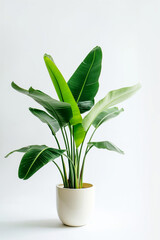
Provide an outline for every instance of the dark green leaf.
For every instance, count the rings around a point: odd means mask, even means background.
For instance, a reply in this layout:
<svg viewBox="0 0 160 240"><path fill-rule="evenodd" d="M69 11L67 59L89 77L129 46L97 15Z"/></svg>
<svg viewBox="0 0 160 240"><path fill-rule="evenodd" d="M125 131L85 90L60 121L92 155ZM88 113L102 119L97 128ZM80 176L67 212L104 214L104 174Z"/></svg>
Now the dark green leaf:
<svg viewBox="0 0 160 240"><path fill-rule="evenodd" d="M117 116L123 111L125 110L122 108L120 110L116 107L112 108L110 108L100 113L95 119L92 124L95 128L97 128L103 123L108 120Z"/></svg>
<svg viewBox="0 0 160 240"><path fill-rule="evenodd" d="M80 113L85 113L85 112L90 110L93 106L94 104L94 100L90 100L86 101L78 102L78 106L80 110Z"/></svg>
<svg viewBox="0 0 160 240"><path fill-rule="evenodd" d="M125 153L112 143L108 141L102 141L100 142L89 142L88 145L90 147L95 146L96 148L103 149L107 149L108 150L117 152L121 154L123 154Z"/></svg>
<svg viewBox="0 0 160 240"><path fill-rule="evenodd" d="M12 87L16 90L22 93L31 97L32 98L46 109L58 122L60 126L64 126L69 122L73 115L72 116L72 112L71 105L68 103L58 101L52 98L46 94L38 90L31 88L28 90L23 89L18 86L13 82L12 83Z"/></svg>
<svg viewBox="0 0 160 240"><path fill-rule="evenodd" d="M68 86L69 86L74 97L77 103L80 102L86 101L93 100L98 90L99 86L99 85L98 81L101 70L102 55L102 51L100 47L97 46L90 52L79 66L71 77L68 82Z"/></svg>
<svg viewBox="0 0 160 240"><path fill-rule="evenodd" d="M45 112L41 110L37 109L29 108L29 109L33 115L34 115L39 118L42 122L47 124L49 127L53 135L55 135L55 134L59 129L60 128L57 120L49 115Z"/></svg>
<svg viewBox="0 0 160 240"><path fill-rule="evenodd" d="M56 158L57 158L62 155L65 150L60 150L52 148L45 146L36 146L38 147L33 147L26 152L22 158L19 168L18 174L19 178L23 179L25 180L29 178L36 172L45 165L52 160L53 160Z"/></svg>
<svg viewBox="0 0 160 240"><path fill-rule="evenodd" d="M6 159L9 155L10 155L15 152L26 152L32 148L36 148L40 146L38 145L30 145L26 147L25 147L15 150L12 151L5 156ZM46 145L41 145L42 147L46 147Z"/></svg>

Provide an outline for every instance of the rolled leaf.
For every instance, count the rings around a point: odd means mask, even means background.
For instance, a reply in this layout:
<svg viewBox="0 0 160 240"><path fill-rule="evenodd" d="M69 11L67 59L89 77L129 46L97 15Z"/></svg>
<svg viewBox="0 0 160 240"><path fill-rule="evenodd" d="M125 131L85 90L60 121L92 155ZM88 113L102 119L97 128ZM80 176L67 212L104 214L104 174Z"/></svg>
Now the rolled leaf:
<svg viewBox="0 0 160 240"><path fill-rule="evenodd" d="M139 90L141 86L140 84L136 84L136 85L129 87L122 88L115 90L111 91L102 99L98 102L96 104L91 110L84 118L82 123L85 130L86 131L88 130L91 125L100 113L112 106L121 102L122 102L130 97L138 91L136 90Z"/></svg>
<svg viewBox="0 0 160 240"><path fill-rule="evenodd" d="M79 102L88 101L92 101L94 98L98 90L99 86L99 85L98 81L101 70L102 55L102 51L100 47L97 46L90 52L79 66L71 77L68 82L68 85L77 103Z"/></svg>
<svg viewBox="0 0 160 240"><path fill-rule="evenodd" d="M49 73L60 101L69 103L70 104L72 109L73 117L70 121L71 125L75 125L79 123L82 123L82 118L77 104L72 94L70 89L67 84L64 78L59 70L55 64L51 56L46 54L44 56L44 60Z"/></svg>
<svg viewBox="0 0 160 240"><path fill-rule="evenodd" d="M25 180L29 178L36 172L45 165L49 162L62 155L65 150L61 150L52 148L45 146L36 146L38 147L33 147L26 152L22 158L19 168L18 173L19 178Z"/></svg>
<svg viewBox="0 0 160 240"><path fill-rule="evenodd" d="M89 141L88 146L91 147L95 146L96 148L103 149L107 149L108 150L117 152L121 154L123 154L125 153L112 143L108 141L102 141L100 142L90 142Z"/></svg>
<svg viewBox="0 0 160 240"><path fill-rule="evenodd" d="M94 100L90 100L86 101L78 102L78 106L80 110L80 113L84 113L88 111L92 108L94 104Z"/></svg>
<svg viewBox="0 0 160 240"><path fill-rule="evenodd" d="M26 152L32 148L36 148L40 146L38 145L30 145L26 147L23 147L19 149L14 150L7 154L5 157L6 158L13 153L18 152ZM43 147L48 147L45 145L40 145Z"/></svg>
<svg viewBox="0 0 160 240"><path fill-rule="evenodd" d="M19 92L23 93L23 94L27 95L32 98L46 109L48 112L50 114L56 119L61 127L62 127L69 123L73 115L72 114L72 110L70 104L68 103L58 101L52 98L46 94L38 90L31 88L28 90L21 88L13 82L11 83L12 87Z"/></svg>
<svg viewBox="0 0 160 240"><path fill-rule="evenodd" d="M76 144L76 148L78 148L82 142L84 138L85 134L84 128L83 127L81 123L76 125L73 127L73 132L74 140Z"/></svg>
<svg viewBox="0 0 160 240"><path fill-rule="evenodd" d="M49 127L53 135L57 134L56 133L59 129L60 128L57 120L49 115L45 112L41 110L32 108L29 108L29 109L33 115L34 115L39 118L42 122L47 124Z"/></svg>
<svg viewBox="0 0 160 240"><path fill-rule="evenodd" d="M116 117L117 116L123 111L125 110L122 108L120 110L116 107L112 108L110 108L100 113L95 119L92 124L95 128L97 128L103 123L107 121L112 118Z"/></svg>

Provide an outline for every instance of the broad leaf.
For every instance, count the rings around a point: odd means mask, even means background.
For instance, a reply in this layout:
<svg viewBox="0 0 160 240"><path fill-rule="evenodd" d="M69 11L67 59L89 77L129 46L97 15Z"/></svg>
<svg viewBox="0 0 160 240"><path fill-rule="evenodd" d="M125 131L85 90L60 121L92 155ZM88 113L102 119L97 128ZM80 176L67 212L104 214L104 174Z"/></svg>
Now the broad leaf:
<svg viewBox="0 0 160 240"><path fill-rule="evenodd" d="M98 90L99 86L99 85L98 81L101 70L102 55L102 51L100 47L97 46L90 52L79 66L71 77L68 82L68 86L69 86L74 97L77 103L79 102L88 101L92 101L94 98Z"/></svg>
<svg viewBox="0 0 160 240"><path fill-rule="evenodd" d="M52 98L46 94L38 90L31 88L28 90L21 88L13 82L11 84L14 89L32 98L46 109L58 122L61 127L66 125L71 119L73 115L72 114L72 110L70 104L68 103L58 101Z"/></svg>
<svg viewBox="0 0 160 240"><path fill-rule="evenodd" d="M40 146L38 145L29 145L29 146L14 150L7 154L5 157L6 158L13 153L18 152L26 152L32 148L36 148ZM43 147L48 147L45 145L40 145Z"/></svg>
<svg viewBox="0 0 160 240"><path fill-rule="evenodd" d="M72 94L70 89L67 84L64 78L59 70L53 61L52 57L49 55L45 54L44 56L44 60L49 73L60 101L69 103L70 104L72 109L73 117L70 121L71 125L75 125L79 123L82 123L82 118L77 104Z"/></svg>
<svg viewBox="0 0 160 240"><path fill-rule="evenodd" d="M80 113L85 113L85 112L90 110L93 106L94 104L94 100L90 100L86 101L78 102L78 106L80 110Z"/></svg>
<svg viewBox="0 0 160 240"><path fill-rule="evenodd" d="M92 124L95 128L97 128L103 123L108 120L117 116L123 111L125 110L122 108L120 110L116 107L112 108L110 108L100 113L95 119Z"/></svg>
<svg viewBox="0 0 160 240"><path fill-rule="evenodd" d="M108 150L117 152L121 154L123 154L125 153L112 143L108 141L102 141L100 142L90 142L89 141L88 146L91 147L95 146L96 148L103 149L107 149Z"/></svg>
<svg viewBox="0 0 160 240"><path fill-rule="evenodd" d="M47 124L49 127L53 135L57 134L56 133L59 129L60 128L57 120L49 115L45 112L41 110L37 109L29 108L29 109L33 115L34 115L39 118L42 122Z"/></svg>
<svg viewBox="0 0 160 240"><path fill-rule="evenodd" d="M85 130L86 131L88 130L91 125L100 113L112 106L121 102L127 99L132 96L135 92L140 89L141 85L139 84L129 87L127 87L116 90L110 91L106 96L98 102L96 104L91 110L84 118L82 123Z"/></svg>
<svg viewBox="0 0 160 240"><path fill-rule="evenodd" d="M19 178L25 180L29 178L36 172L45 165L52 160L53 160L56 158L57 158L63 154L64 150L60 150L52 148L45 146L36 146L38 147L33 147L26 152L22 158L21 162L20 163L18 174Z"/></svg>

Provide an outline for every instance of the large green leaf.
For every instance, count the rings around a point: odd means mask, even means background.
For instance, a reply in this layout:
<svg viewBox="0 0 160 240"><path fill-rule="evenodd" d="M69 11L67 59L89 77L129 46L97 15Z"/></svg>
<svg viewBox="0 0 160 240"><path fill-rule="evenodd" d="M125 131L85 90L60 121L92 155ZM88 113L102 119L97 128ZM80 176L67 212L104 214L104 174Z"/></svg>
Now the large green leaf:
<svg viewBox="0 0 160 240"><path fill-rule="evenodd" d="M19 178L23 179L25 180L29 178L36 172L45 165L52 160L53 160L56 158L57 158L62 155L65 150L61 150L52 148L42 145L43 146L38 146L30 148L24 155L20 163L18 174Z"/></svg>
<svg viewBox="0 0 160 240"><path fill-rule="evenodd" d="M7 154L5 157L6 158L13 153L18 152L26 152L32 148L36 148L40 146L38 145L30 145L26 147L23 147L19 149L14 150ZM48 147L45 145L40 145L43 147Z"/></svg>
<svg viewBox="0 0 160 240"><path fill-rule="evenodd" d="M112 143L108 141L102 141L100 142L89 142L88 145L90 148L94 146L97 148L102 149L106 149L108 150L117 152L121 154L123 154L125 153Z"/></svg>
<svg viewBox="0 0 160 240"><path fill-rule="evenodd" d="M44 60L49 73L55 88L60 101L66 102L70 104L72 109L73 117L70 121L71 125L75 125L79 123L82 123L82 118L77 104L73 96L69 87L61 73L55 64L51 56L46 54L44 56Z"/></svg>
<svg viewBox="0 0 160 240"><path fill-rule="evenodd" d="M93 106L94 104L94 100L90 100L86 101L78 102L78 106L80 110L80 113L85 113L85 112L90 110Z"/></svg>
<svg viewBox="0 0 160 240"><path fill-rule="evenodd" d="M33 115L34 115L39 118L42 122L47 124L49 127L53 135L57 134L56 133L59 129L60 128L57 120L49 115L45 112L41 110L32 108L29 108L29 109Z"/></svg>
<svg viewBox="0 0 160 240"><path fill-rule="evenodd" d="M58 101L52 98L46 94L38 90L31 88L28 90L21 88L13 82L11 84L14 89L32 98L46 109L58 122L61 127L66 125L71 119L73 115L72 114L72 110L70 104L68 103Z"/></svg>
<svg viewBox="0 0 160 240"><path fill-rule="evenodd" d="M120 110L116 107L112 108L110 108L100 113L95 119L92 124L95 128L97 128L103 123L108 120L117 116L123 111L125 110L122 108Z"/></svg>
<svg viewBox="0 0 160 240"><path fill-rule="evenodd" d="M127 99L132 96L135 92L140 89L141 85L140 84L136 84L136 85L129 87L122 88L117 90L110 91L105 97L98 102L96 104L91 110L84 118L82 123L85 130L86 131L88 130L91 125L100 113L112 106L121 102Z"/></svg>
<svg viewBox="0 0 160 240"><path fill-rule="evenodd" d="M79 66L71 77L68 82L68 86L69 86L74 97L77 103L80 102L86 101L93 100L98 90L99 86L99 85L98 81L101 70L102 55L102 51L100 47L97 46L90 52Z"/></svg>

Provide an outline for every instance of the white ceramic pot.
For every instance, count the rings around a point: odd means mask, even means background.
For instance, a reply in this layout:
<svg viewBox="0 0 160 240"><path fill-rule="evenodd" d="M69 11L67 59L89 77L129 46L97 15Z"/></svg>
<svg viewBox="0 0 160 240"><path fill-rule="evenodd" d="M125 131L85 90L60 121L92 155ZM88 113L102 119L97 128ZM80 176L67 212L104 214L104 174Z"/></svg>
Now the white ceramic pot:
<svg viewBox="0 0 160 240"><path fill-rule="evenodd" d="M87 224L92 214L94 206L94 187L92 184L84 183L83 188L79 189L76 189L64 188L62 183L56 186L57 207L57 209L58 215L60 219L65 225L72 226L81 226Z"/></svg>

